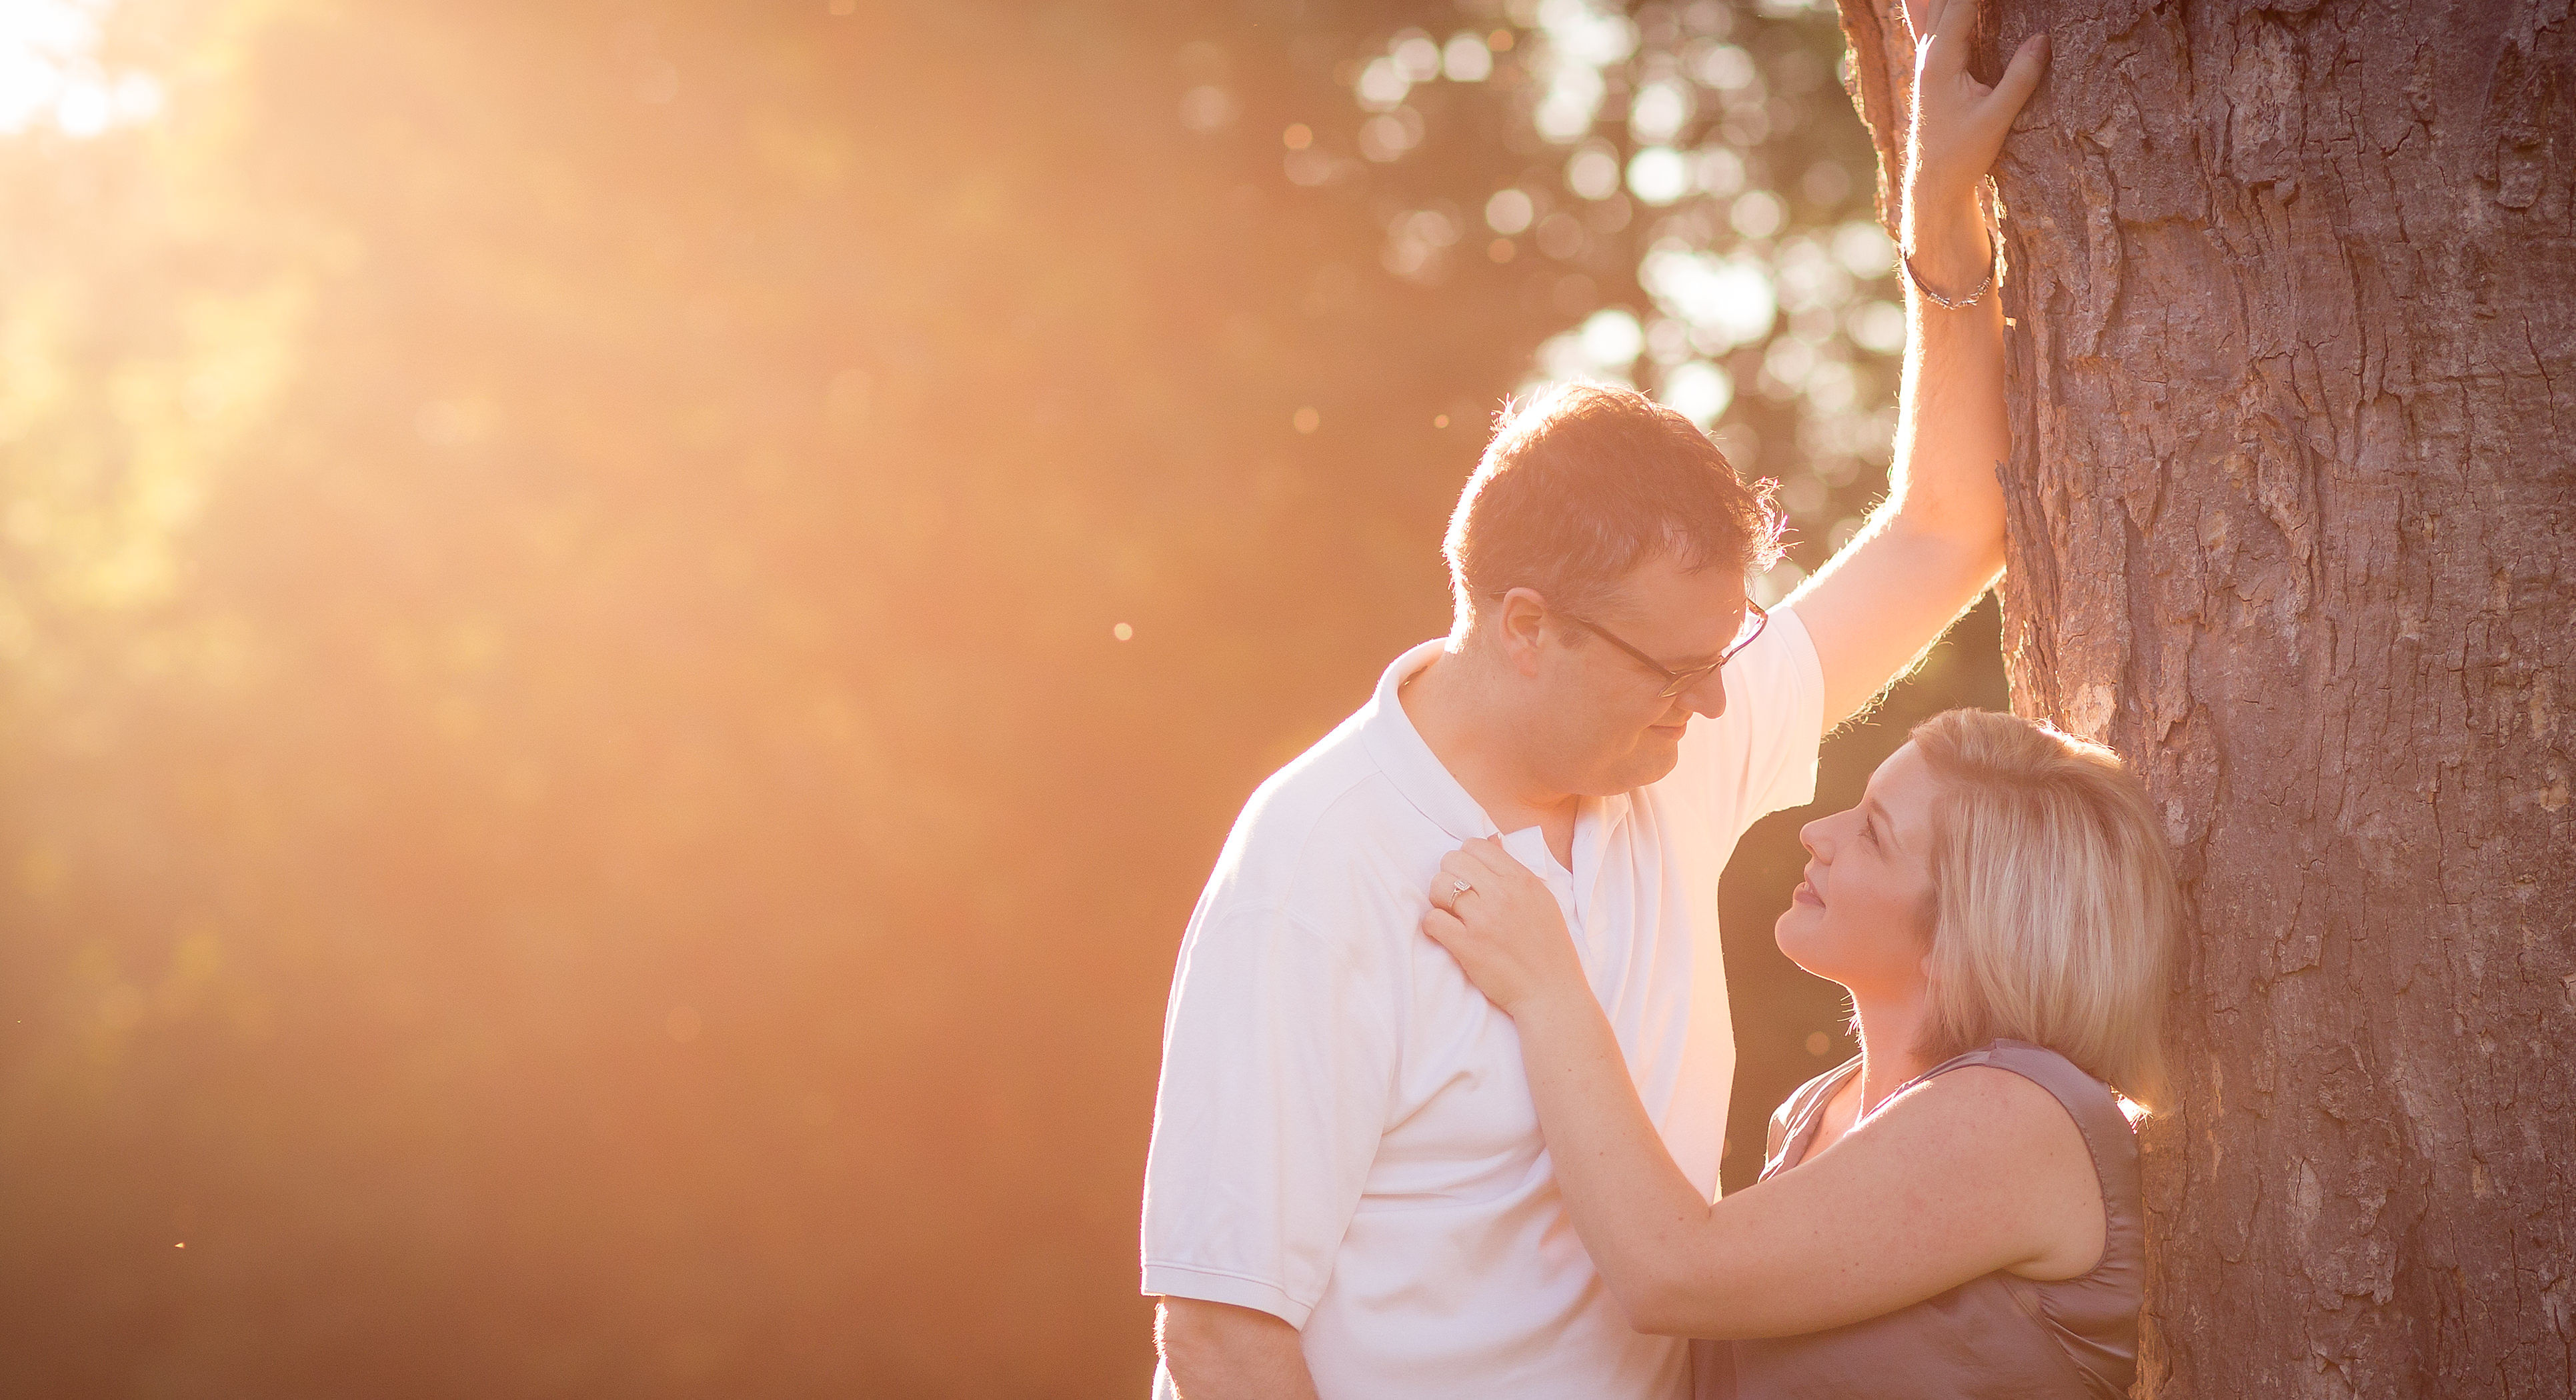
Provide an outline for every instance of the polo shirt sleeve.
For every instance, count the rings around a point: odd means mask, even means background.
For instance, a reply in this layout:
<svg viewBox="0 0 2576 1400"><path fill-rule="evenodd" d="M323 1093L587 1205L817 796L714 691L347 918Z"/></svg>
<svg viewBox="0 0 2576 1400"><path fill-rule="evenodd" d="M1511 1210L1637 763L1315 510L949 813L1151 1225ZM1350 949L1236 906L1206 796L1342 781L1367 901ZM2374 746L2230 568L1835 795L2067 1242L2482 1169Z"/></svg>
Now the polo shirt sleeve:
<svg viewBox="0 0 2576 1400"><path fill-rule="evenodd" d="M1686 733L1677 769L1658 786L1682 786L1686 798L1708 810L1725 839L1732 840L1763 815L1812 802L1824 723L1821 664L1806 628L1792 609L1774 609L1762 633L1723 669L1728 710L1716 719L1694 722Z"/></svg>
<svg viewBox="0 0 2576 1400"><path fill-rule="evenodd" d="M1286 908L1203 909L1184 939L1166 1022L1163 1062L1147 1168L1142 1227L1143 1293L1220 1302L1265 1311L1301 1328L1322 1295L1380 1142L1393 1086L1396 1045L1392 952L1364 928L1325 929Z"/></svg>

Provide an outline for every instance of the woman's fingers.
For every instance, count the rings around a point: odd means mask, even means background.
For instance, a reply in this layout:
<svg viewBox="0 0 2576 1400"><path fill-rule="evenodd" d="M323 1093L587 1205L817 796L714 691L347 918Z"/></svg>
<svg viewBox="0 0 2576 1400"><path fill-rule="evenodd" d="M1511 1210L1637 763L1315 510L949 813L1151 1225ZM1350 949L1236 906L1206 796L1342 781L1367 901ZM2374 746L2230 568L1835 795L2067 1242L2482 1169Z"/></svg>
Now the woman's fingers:
<svg viewBox="0 0 2576 1400"><path fill-rule="evenodd" d="M2044 32L2031 36L2020 46L1985 103L1993 116L1998 118L2007 126L2032 96L2045 72L2050 55L2049 37Z"/></svg>
<svg viewBox="0 0 2576 1400"><path fill-rule="evenodd" d="M1476 838L1464 844L1457 853L1488 880L1502 880L1517 872L1524 873L1518 862L1504 849L1497 838Z"/></svg>
<svg viewBox="0 0 2576 1400"><path fill-rule="evenodd" d="M1916 26L1916 81L1918 89L1928 83L1974 82L1966 73L1979 0L1932 0L1926 22Z"/></svg>
<svg viewBox="0 0 2576 1400"><path fill-rule="evenodd" d="M1515 859L1497 838L1476 838L1445 854L1431 883L1430 903L1463 918L1501 912L1492 906L1501 901L1525 899L1535 891L1538 897L1550 899L1541 880ZM1481 908L1466 902L1482 898L1486 905ZM1470 887L1465 891L1457 887L1462 883Z"/></svg>
<svg viewBox="0 0 2576 1400"><path fill-rule="evenodd" d="M1421 923L1422 931L1445 948L1454 951L1454 940L1466 932L1466 925L1457 917L1448 911L1434 906L1424 917Z"/></svg>

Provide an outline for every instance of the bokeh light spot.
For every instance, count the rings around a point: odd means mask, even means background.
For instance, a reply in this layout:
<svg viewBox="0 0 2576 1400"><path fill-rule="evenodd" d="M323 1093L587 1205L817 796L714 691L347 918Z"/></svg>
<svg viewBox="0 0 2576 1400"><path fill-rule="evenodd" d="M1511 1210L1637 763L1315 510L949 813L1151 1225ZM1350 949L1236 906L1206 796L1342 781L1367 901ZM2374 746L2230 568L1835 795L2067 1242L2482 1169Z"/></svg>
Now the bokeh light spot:
<svg viewBox="0 0 2576 1400"><path fill-rule="evenodd" d="M1431 81L1440 75L1443 64L1442 50L1429 36L1418 31L1409 31L1393 43L1389 56L1409 85Z"/></svg>
<svg viewBox="0 0 2576 1400"><path fill-rule="evenodd" d="M1628 189L1647 204L1659 206L1672 204L1690 192L1693 184L1693 174L1690 164L1680 152L1666 147L1650 147L1638 152L1630 161L1627 173Z"/></svg>
<svg viewBox="0 0 2576 1400"><path fill-rule="evenodd" d="M1666 373L1658 397L1659 401L1688 418L1704 430L1712 426L1731 404L1733 397L1733 382L1722 368L1709 362L1694 360L1676 366Z"/></svg>
<svg viewBox="0 0 2576 1400"><path fill-rule="evenodd" d="M1640 266L1639 282L1668 313L1691 324L1695 342L1707 354L1758 341L1770 333L1777 317L1777 297L1763 264L1749 257L1721 259L1707 254L1668 249L1650 253Z"/></svg>
<svg viewBox="0 0 2576 1400"><path fill-rule="evenodd" d="M1183 97L1180 108L1181 120L1188 129L1204 134L1219 131L1231 122L1236 112L1236 101L1225 89L1211 84L1190 89Z"/></svg>
<svg viewBox="0 0 2576 1400"><path fill-rule="evenodd" d="M1411 84L1393 58L1382 56L1373 60L1363 68L1356 87L1356 96L1361 106L1372 111L1388 110L1402 103L1409 92Z"/></svg>
<svg viewBox="0 0 2576 1400"><path fill-rule="evenodd" d="M1374 162L1385 163L1397 160L1418 144L1423 133L1422 119L1409 108L1400 108L1372 118L1362 126L1359 136L1361 155Z"/></svg>
<svg viewBox="0 0 2576 1400"><path fill-rule="evenodd" d="M1883 300L1873 300L1853 309L1847 316L1846 327L1853 342L1863 349L1880 354L1892 355L1901 352L1905 345L1907 328L1904 312L1897 304Z"/></svg>
<svg viewBox="0 0 2576 1400"><path fill-rule="evenodd" d="M1632 103L1629 118L1629 130L1639 141L1658 144L1672 141L1680 132L1693 115L1693 105L1688 88L1680 83L1664 81L1648 83L1639 90Z"/></svg>
<svg viewBox="0 0 2576 1400"><path fill-rule="evenodd" d="M1489 77L1492 70L1492 50L1483 37L1473 33L1461 33L1452 37L1442 51L1442 66L1446 76L1453 82L1480 82Z"/></svg>
<svg viewBox="0 0 2576 1400"><path fill-rule="evenodd" d="M1700 152L1695 175L1699 187L1711 195L1720 198L1728 198L1742 191L1747 180L1743 160L1737 152L1724 147L1710 147Z"/></svg>
<svg viewBox="0 0 2576 1400"><path fill-rule="evenodd" d="M1891 275L1894 270L1895 248L1893 241L1875 221L1863 219L1846 222L1833 232L1832 246L1835 257L1853 275L1859 277L1879 277Z"/></svg>
<svg viewBox="0 0 2576 1400"><path fill-rule="evenodd" d="M1645 348L1643 332L1636 315L1623 308L1612 307L1596 312L1585 321L1578 333L1583 352L1587 359L1604 369L1619 368L1633 364Z"/></svg>
<svg viewBox="0 0 2576 1400"><path fill-rule="evenodd" d="M1122 621L1115 624L1111 630L1115 640L1123 643L1132 640L1134 635L1134 630L1131 624Z"/></svg>
<svg viewBox="0 0 2576 1400"><path fill-rule="evenodd" d="M1568 187L1586 200L1604 200L1619 190L1621 171L1616 155L1604 144L1595 143L1577 151L1568 161L1566 175Z"/></svg>
<svg viewBox="0 0 2576 1400"><path fill-rule="evenodd" d="M1739 92L1752 84L1757 74L1751 55L1741 47L1727 44L1711 45L1697 55L1693 75L1700 83L1724 93Z"/></svg>
<svg viewBox="0 0 2576 1400"><path fill-rule="evenodd" d="M1785 206L1777 196L1766 190L1752 190L1738 197L1730 208L1729 222L1737 232L1750 239L1765 239L1778 232L1785 222Z"/></svg>
<svg viewBox="0 0 2576 1400"><path fill-rule="evenodd" d="M1587 248L1589 238L1580 220L1567 213L1560 212L1551 215L1539 224L1536 235L1540 250L1549 257L1564 261L1579 259Z"/></svg>

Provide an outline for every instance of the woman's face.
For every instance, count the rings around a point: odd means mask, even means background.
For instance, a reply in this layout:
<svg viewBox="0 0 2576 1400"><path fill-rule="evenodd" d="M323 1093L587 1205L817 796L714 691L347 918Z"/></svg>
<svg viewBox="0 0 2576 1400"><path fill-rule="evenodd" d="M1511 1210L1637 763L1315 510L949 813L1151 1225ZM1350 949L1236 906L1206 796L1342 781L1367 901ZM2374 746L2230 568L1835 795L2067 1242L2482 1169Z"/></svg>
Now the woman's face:
<svg viewBox="0 0 2576 1400"><path fill-rule="evenodd" d="M1810 857L1790 907L1778 919L1774 935L1783 952L1807 971L1840 983L1860 995L1919 991L1931 935L1932 893L1929 862L1936 781L1916 747L1909 742L1876 769L1858 806L1806 824L1799 836Z"/></svg>

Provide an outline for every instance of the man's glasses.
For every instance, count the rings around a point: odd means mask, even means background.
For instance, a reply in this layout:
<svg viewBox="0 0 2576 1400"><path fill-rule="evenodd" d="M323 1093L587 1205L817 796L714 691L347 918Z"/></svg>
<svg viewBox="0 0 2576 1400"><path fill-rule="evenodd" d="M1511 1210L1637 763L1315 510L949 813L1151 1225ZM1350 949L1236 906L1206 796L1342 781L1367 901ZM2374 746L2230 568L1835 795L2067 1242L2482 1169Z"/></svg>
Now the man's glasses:
<svg viewBox="0 0 2576 1400"><path fill-rule="evenodd" d="M1657 699L1673 698L1715 672L1758 637L1767 623L1767 611L1747 598L1745 616L1735 637L1714 661L1682 671L1671 670L1643 651L1596 623L1560 609L1559 615L1612 644L1666 682Z"/></svg>

